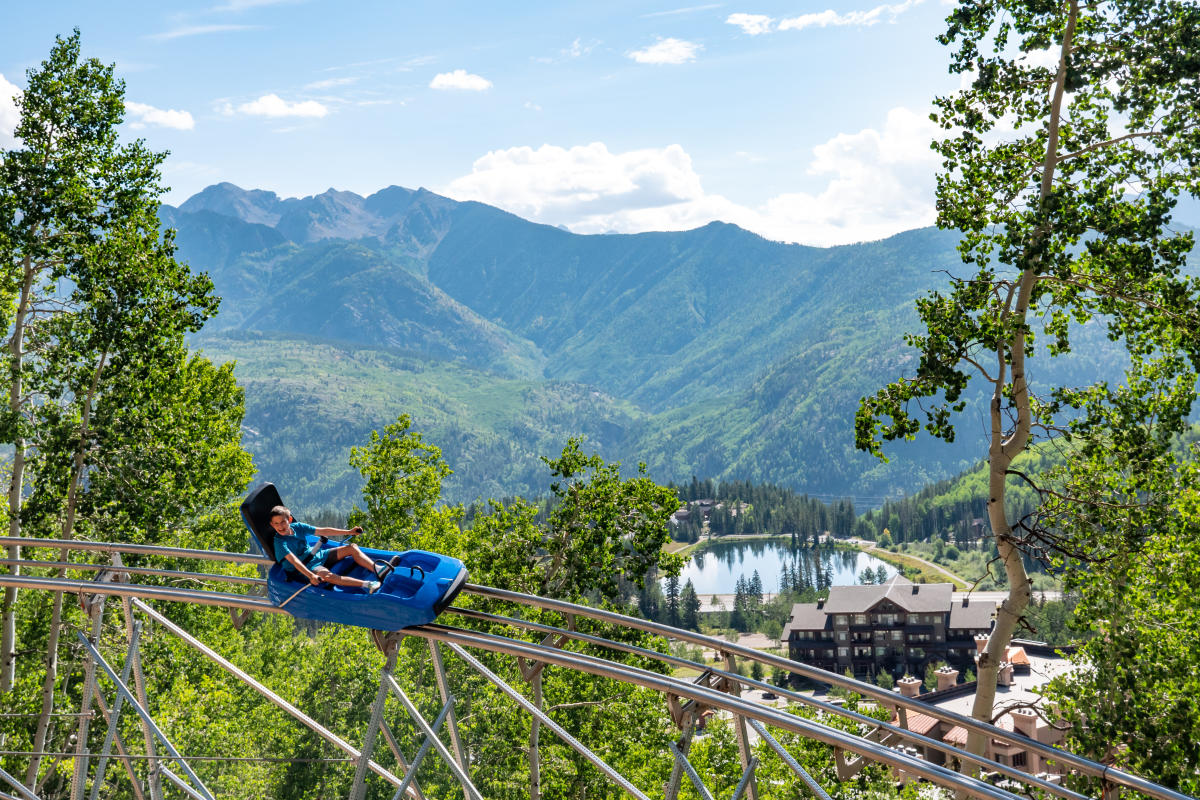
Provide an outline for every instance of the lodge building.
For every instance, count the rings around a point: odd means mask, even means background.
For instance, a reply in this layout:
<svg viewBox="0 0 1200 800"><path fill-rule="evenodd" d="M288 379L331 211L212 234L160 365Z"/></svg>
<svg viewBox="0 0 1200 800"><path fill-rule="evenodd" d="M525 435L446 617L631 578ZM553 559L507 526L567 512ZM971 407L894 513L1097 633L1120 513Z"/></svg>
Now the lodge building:
<svg viewBox="0 0 1200 800"><path fill-rule="evenodd" d="M881 585L834 586L825 601L795 604L781 635L791 659L843 674L849 668L856 677L870 679L883 670L898 676L903 674L922 675L927 665L941 660L959 669L972 668L976 649L975 636L986 636L992 628L996 602L953 598L953 584L915 584L899 575Z"/></svg>

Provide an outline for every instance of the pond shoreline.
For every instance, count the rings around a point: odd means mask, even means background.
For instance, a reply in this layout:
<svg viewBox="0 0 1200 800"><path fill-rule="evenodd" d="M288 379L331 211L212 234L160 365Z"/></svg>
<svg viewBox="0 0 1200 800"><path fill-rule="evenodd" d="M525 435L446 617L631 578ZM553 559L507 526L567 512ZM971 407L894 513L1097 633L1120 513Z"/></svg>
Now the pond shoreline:
<svg viewBox="0 0 1200 800"><path fill-rule="evenodd" d="M708 536L695 543L684 543L672 541L662 547L664 551L690 557L707 549L712 545L743 542L788 542L792 539L791 534L741 534L712 537ZM833 544L833 549L852 550L866 552L866 550L853 542L846 540L831 540ZM810 551L817 548L806 547L801 549ZM823 545L820 549L826 549Z"/></svg>
<svg viewBox="0 0 1200 800"><path fill-rule="evenodd" d="M896 567L868 552L853 542L827 539L818 546L792 546L792 535L760 535L708 537L675 551L689 559L680 575L681 585L690 580L698 594L706 598L712 595L732 595L739 575L748 581L754 574L759 574L763 593L777 593L781 587L789 585L823 587L856 583L863 569L886 569L887 577L897 571Z"/></svg>

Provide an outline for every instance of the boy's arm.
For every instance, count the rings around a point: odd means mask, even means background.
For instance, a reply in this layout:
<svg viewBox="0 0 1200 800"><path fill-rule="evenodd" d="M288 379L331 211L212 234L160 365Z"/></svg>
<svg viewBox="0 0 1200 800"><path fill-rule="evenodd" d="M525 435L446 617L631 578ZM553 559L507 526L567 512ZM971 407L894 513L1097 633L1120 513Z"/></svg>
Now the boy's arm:
<svg viewBox="0 0 1200 800"><path fill-rule="evenodd" d="M318 574L308 569L300 559L293 552L287 552L286 558L312 585L316 585L320 583L320 578Z"/></svg>
<svg viewBox="0 0 1200 800"><path fill-rule="evenodd" d="M340 529L329 527L320 527L315 529L316 535L325 537L344 536L354 536L363 533L363 527L357 526L352 529Z"/></svg>

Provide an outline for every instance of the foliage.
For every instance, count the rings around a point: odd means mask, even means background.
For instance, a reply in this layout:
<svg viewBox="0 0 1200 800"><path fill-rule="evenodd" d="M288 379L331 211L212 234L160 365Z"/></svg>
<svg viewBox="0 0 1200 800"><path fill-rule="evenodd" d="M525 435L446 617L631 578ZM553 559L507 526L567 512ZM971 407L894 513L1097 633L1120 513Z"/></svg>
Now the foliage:
<svg viewBox="0 0 1200 800"><path fill-rule="evenodd" d="M1170 459L1147 463L1112 457L1112 452L1073 464L1064 482L1068 489L1102 491L1108 502L1091 506L1088 513L1061 518L1065 535L1094 539L1110 556L1099 563L1067 571L1068 585L1079 592L1074 618L1086 620L1095 635L1085 641L1074 658L1080 668L1053 680L1046 695L1070 726L1066 741L1075 751L1129 770L1181 792L1193 794L1200 790L1200 710L1196 642L1200 636L1200 614L1194 601L1194 588L1200 577L1200 494L1197 490L1200 463Z"/></svg>
<svg viewBox="0 0 1200 800"><path fill-rule="evenodd" d="M82 56L78 31L71 38L57 39L46 61L26 74L29 82L17 101L16 148L0 152L0 321L4 329L5 404L0 422L9 479L4 517L9 536L168 542L181 530L195 529L245 487L251 473L250 457L239 447L244 398L229 368L215 368L205 357L187 353L183 340L216 312L218 302L207 275L193 274L175 260L174 236L158 231L161 154L150 152L141 141L121 144L117 133L124 114L123 83L113 77L113 68ZM66 626L88 628L87 620L58 594L31 600L10 588L4 594L0 643L0 688L24 708L39 707L21 728L3 733L6 742L39 753L66 747L68 731L51 717L57 702L82 700L80 684L59 673L60 660L70 667L81 657L77 642L59 640ZM39 754L28 762L24 781L54 794L63 782L62 766L44 765ZM22 548L13 545L8 554L19 559Z"/></svg>
<svg viewBox="0 0 1200 800"><path fill-rule="evenodd" d="M1000 0L984 4L963 1L950 15L941 42L952 48L950 70L967 78L963 90L937 100L934 118L949 134L934 146L944 159L938 190L938 225L963 231L959 250L968 274L951 278L949 291L933 291L916 301L923 331L906 338L917 354L916 374L894 381L862 401L856 420L857 446L882 457L882 441L913 438L919 431L953 442L955 417L964 411L971 381L982 381L989 401L988 518L1010 589L980 666L974 716L986 720L992 713L996 668L1029 598L1029 580L1019 551L1043 553L1064 549L1077 557L1105 557L1084 540L1065 541L1038 517L1013 519L1006 496L1009 483L1034 483L1042 502L1050 495L1014 463L1038 434L1078 438L1076 458L1090 458L1097 449L1115 447L1153 460L1183 427L1193 396L1200 351L1200 282L1181 273L1194 238L1169 229L1170 215L1179 194L1200 192L1200 126L1194 101L1200 64L1194 31L1200 23L1200 7L1180 0L1113 0L1083 6L1076 0L1052 4ZM1126 382L1114 387L1095 368L1039 397L1030 386L1028 361L1090 348L1087 338L1101 330L1127 352ZM970 749L982 753L983 736L971 735Z"/></svg>

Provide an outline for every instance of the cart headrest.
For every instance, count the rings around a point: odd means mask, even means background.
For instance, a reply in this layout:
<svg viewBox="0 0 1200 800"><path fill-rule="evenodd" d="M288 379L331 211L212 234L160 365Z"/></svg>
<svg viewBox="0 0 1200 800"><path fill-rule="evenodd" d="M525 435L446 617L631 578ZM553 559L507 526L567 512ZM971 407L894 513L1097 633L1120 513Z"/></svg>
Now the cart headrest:
<svg viewBox="0 0 1200 800"><path fill-rule="evenodd" d="M245 524L254 535L268 558L274 558L274 547L275 533L270 524L270 511L276 506L284 504L274 484L268 482L254 489L241 504L240 509Z"/></svg>

